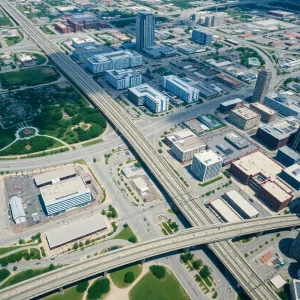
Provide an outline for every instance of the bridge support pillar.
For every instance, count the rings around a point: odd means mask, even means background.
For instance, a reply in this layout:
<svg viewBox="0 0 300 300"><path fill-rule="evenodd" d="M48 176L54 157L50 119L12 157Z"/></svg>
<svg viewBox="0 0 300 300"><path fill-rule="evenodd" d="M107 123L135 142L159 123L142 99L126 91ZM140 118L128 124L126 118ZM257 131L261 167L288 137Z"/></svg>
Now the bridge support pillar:
<svg viewBox="0 0 300 300"><path fill-rule="evenodd" d="M143 263L144 264L146 260L144 259L142 261L141 259L141 264L143 267Z"/></svg>
<svg viewBox="0 0 300 300"><path fill-rule="evenodd" d="M107 277L108 273L106 270L103 274L104 277Z"/></svg>
<svg viewBox="0 0 300 300"><path fill-rule="evenodd" d="M185 248L182 250L186 253L190 251L190 248Z"/></svg>
<svg viewBox="0 0 300 300"><path fill-rule="evenodd" d="M263 233L264 232L260 232L255 235L258 237L260 237Z"/></svg>
<svg viewBox="0 0 300 300"><path fill-rule="evenodd" d="M293 231L297 228L295 226L291 228L291 231Z"/></svg>
<svg viewBox="0 0 300 300"><path fill-rule="evenodd" d="M64 291L63 287L60 287L59 290L62 295L64 292Z"/></svg>

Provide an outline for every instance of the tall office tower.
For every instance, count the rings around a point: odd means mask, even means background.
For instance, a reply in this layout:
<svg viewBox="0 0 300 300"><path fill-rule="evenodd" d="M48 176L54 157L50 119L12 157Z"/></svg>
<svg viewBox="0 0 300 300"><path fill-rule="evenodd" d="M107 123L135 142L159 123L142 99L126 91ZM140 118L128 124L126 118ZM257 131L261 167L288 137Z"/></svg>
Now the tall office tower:
<svg viewBox="0 0 300 300"><path fill-rule="evenodd" d="M210 46L212 43L212 34L205 32L204 32L197 30L194 29L192 32L192 39L193 41L198 43L202 45L206 45Z"/></svg>
<svg viewBox="0 0 300 300"><path fill-rule="evenodd" d="M300 233L298 233L297 237L295 239L292 244L290 248L290 255L296 260L300 262Z"/></svg>
<svg viewBox="0 0 300 300"><path fill-rule="evenodd" d="M255 87L254 92L252 98L252 102L256 102L258 101L262 103L268 91L271 79L272 78L272 74L270 70L264 69L259 72Z"/></svg>
<svg viewBox="0 0 300 300"><path fill-rule="evenodd" d="M136 49L141 52L144 48L155 45L154 41L155 35L154 30L155 32L155 17L153 13L146 11L144 11L139 13L136 20Z"/></svg>
<svg viewBox="0 0 300 300"><path fill-rule="evenodd" d="M300 149L300 126L296 134L291 148L296 151Z"/></svg>

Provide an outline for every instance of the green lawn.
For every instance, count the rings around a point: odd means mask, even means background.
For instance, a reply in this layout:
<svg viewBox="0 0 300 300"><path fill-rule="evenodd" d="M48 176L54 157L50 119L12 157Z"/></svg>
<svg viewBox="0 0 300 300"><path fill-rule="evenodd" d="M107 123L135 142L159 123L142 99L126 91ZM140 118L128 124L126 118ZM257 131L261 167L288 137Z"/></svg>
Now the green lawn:
<svg viewBox="0 0 300 300"><path fill-rule="evenodd" d="M119 234L114 237L114 239L119 239L128 240L131 236L135 236L135 235L129 226L128 227L123 229Z"/></svg>
<svg viewBox="0 0 300 300"><path fill-rule="evenodd" d="M102 139L99 139L95 140L88 142L82 144L83 147L85 147L89 146L103 142L103 140Z"/></svg>
<svg viewBox="0 0 300 300"><path fill-rule="evenodd" d="M161 279L157 279L152 273L153 272L148 272L133 288L130 292L129 295L130 300L186 300L190 299L181 285L171 271L168 269L165 278Z"/></svg>
<svg viewBox="0 0 300 300"><path fill-rule="evenodd" d="M4 247L0 248L0 256L12 251L18 249L22 247L23 246L13 246L9 247Z"/></svg>
<svg viewBox="0 0 300 300"><path fill-rule="evenodd" d="M19 71L14 71L0 74L0 79L2 84L4 88L8 88L14 86L19 86L24 85L31 86L39 84L46 83L59 79L59 74L54 68L47 66L42 66L44 67L39 67L21 70Z"/></svg>
<svg viewBox="0 0 300 300"><path fill-rule="evenodd" d="M11 26L13 25L9 18L4 14L3 10L0 10L1 17L0 20L0 26Z"/></svg>
<svg viewBox="0 0 300 300"><path fill-rule="evenodd" d="M131 283L128 283L124 282L125 274L128 272L133 272L135 276L135 281L141 273L142 271L142 266L140 265L134 265L125 268L119 269L111 273L110 276L114 284L119 288L125 288L131 285Z"/></svg>
<svg viewBox="0 0 300 300"><path fill-rule="evenodd" d="M82 300L83 294L84 293L78 293L76 289L76 286L69 288L65 290L63 294L59 293L56 293L52 295L48 296L44 298L41 299L44 300Z"/></svg>

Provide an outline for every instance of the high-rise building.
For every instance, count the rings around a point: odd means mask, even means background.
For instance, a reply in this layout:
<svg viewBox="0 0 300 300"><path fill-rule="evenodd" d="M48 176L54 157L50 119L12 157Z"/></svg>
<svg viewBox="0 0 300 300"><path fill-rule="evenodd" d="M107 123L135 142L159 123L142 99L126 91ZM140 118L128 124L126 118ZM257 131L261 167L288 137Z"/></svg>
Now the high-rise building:
<svg viewBox="0 0 300 300"><path fill-rule="evenodd" d="M290 248L290 255L296 260L300 262L300 233L298 233L297 237L295 239L292 244Z"/></svg>
<svg viewBox="0 0 300 300"><path fill-rule="evenodd" d="M138 14L136 21L136 47L137 51L141 52L144 48L146 48L155 44L154 40L155 38L155 17L153 13L147 11L143 11Z"/></svg>
<svg viewBox="0 0 300 300"><path fill-rule="evenodd" d="M223 158L211 150L208 150L201 153L195 154L193 158L191 169L192 173L194 174L196 178L203 182L204 182L219 175L221 171L223 162Z"/></svg>
<svg viewBox="0 0 300 300"><path fill-rule="evenodd" d="M212 16L210 15L206 16L205 17L204 25L208 27L212 26L211 25Z"/></svg>
<svg viewBox="0 0 300 300"><path fill-rule="evenodd" d="M254 92L252 98L252 102L255 102L260 101L258 102L263 102L265 97L268 92L269 87L272 76L272 74L270 70L264 69L259 72L255 87Z"/></svg>
<svg viewBox="0 0 300 300"><path fill-rule="evenodd" d="M212 43L212 34L205 32L203 32L199 30L194 29L192 32L192 39L193 41L202 45L205 45L210 46Z"/></svg>
<svg viewBox="0 0 300 300"><path fill-rule="evenodd" d="M300 148L300 127L299 127L296 134L291 148L296 151L297 150L299 150Z"/></svg>

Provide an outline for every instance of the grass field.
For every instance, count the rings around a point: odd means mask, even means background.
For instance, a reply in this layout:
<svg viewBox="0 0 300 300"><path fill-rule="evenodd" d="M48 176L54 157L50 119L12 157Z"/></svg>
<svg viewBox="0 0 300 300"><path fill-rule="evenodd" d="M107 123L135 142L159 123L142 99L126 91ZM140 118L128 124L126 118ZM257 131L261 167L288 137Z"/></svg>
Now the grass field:
<svg viewBox="0 0 300 300"><path fill-rule="evenodd" d="M130 292L129 295L130 300L186 300L190 299L183 288L178 281L169 269L164 279L158 279L151 273L153 272L148 272L133 288Z"/></svg>
<svg viewBox="0 0 300 300"><path fill-rule="evenodd" d="M103 142L103 140L102 139L99 139L95 140L88 142L82 144L83 147L85 147L89 146Z"/></svg>
<svg viewBox="0 0 300 300"><path fill-rule="evenodd" d="M15 86L23 86L21 85L31 86L50 82L59 79L59 74L55 69L48 66L42 66L44 67L39 67L10 72L0 74L0 79L3 87L7 88Z"/></svg>
<svg viewBox="0 0 300 300"><path fill-rule="evenodd" d="M142 270L142 266L140 265L134 265L125 268L119 269L111 273L110 276L114 284L119 288L125 288L131 285L133 283L127 283L124 281L125 275L128 272L133 272L135 276L135 281L140 274L141 274Z"/></svg>
<svg viewBox="0 0 300 300"><path fill-rule="evenodd" d="M9 18L6 16L2 10L0 10L1 17L0 20L0 26L11 26L13 25Z"/></svg>
<svg viewBox="0 0 300 300"><path fill-rule="evenodd" d="M114 237L114 239L119 239L128 240L131 236L135 236L135 235L129 226L128 227L123 229L119 234Z"/></svg>
<svg viewBox="0 0 300 300"><path fill-rule="evenodd" d="M63 294L59 293L56 293L52 295L48 296L44 298L41 299L44 300L82 300L83 296L83 293L78 293L76 289L76 285L75 287L72 287L65 290Z"/></svg>
<svg viewBox="0 0 300 300"><path fill-rule="evenodd" d="M10 247L6 247L0 248L0 256L12 251L18 249L22 247L16 246L12 246Z"/></svg>

